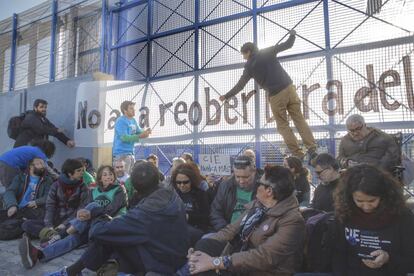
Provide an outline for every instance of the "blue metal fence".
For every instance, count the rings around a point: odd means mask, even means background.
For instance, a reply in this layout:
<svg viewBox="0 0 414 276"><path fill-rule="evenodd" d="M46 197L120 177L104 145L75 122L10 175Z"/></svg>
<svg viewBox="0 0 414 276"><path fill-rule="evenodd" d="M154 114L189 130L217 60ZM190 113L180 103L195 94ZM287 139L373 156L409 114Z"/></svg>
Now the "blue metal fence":
<svg viewBox="0 0 414 276"><path fill-rule="evenodd" d="M226 106L215 100L236 82L244 66L238 49L245 41L253 41L261 48L283 41L291 29L297 30L297 39L293 48L281 54L279 58L292 77L303 103L303 111L319 143L321 150L335 154L338 138L345 133L344 120L352 113L363 113L369 124L393 132L404 132L406 139L404 149L411 156L414 113L414 100L412 80L412 63L414 44L413 1L385 0L380 11L373 13L366 9L366 1L353 0L135 0L114 2L105 0L53 0L27 12L17 15L0 23L0 89L5 92L76 76L99 70L113 74L118 79L146 81L141 104L158 108L159 104L172 104L166 110L166 119L185 120L172 117L177 103L182 99L208 106L203 114L196 114L197 108L186 107L186 121L180 128L163 126L163 135L168 134L169 148L176 146L176 150L167 150L165 146L150 146L167 142L162 136L149 139L149 146L143 152L155 151L171 159L170 152L179 152L185 139L185 148L195 153L227 152L225 148L238 148L238 153L247 146L259 152L257 159L259 165L280 160L286 149L272 119L264 93L255 82L250 82L237 102L231 102ZM159 120L150 123L153 128L161 128ZM190 118L200 120L199 124L190 124ZM220 120L226 124L215 123Z"/></svg>

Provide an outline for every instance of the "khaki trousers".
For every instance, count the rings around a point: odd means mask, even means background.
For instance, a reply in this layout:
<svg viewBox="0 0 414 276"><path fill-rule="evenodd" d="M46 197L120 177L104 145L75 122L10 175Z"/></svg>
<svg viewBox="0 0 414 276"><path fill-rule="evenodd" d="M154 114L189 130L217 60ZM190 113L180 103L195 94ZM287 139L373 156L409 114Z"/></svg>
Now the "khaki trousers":
<svg viewBox="0 0 414 276"><path fill-rule="evenodd" d="M286 144L292 155L302 158L304 157L304 153L300 147L298 141L289 125L287 114L288 113L299 133L306 148L311 151L316 150L317 145L313 135L301 111L301 103L296 91L296 88L292 85L289 86L275 95L269 98L270 106L276 122L278 131L282 136Z"/></svg>

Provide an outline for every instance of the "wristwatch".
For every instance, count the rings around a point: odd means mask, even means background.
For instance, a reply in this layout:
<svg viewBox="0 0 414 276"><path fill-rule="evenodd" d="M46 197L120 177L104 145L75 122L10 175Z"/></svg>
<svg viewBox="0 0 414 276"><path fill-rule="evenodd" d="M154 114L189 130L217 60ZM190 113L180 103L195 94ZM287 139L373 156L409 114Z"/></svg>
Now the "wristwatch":
<svg viewBox="0 0 414 276"><path fill-rule="evenodd" d="M215 268L216 273L219 273L221 262L222 264L222 261L220 257L217 257L212 260L214 261L212 261Z"/></svg>

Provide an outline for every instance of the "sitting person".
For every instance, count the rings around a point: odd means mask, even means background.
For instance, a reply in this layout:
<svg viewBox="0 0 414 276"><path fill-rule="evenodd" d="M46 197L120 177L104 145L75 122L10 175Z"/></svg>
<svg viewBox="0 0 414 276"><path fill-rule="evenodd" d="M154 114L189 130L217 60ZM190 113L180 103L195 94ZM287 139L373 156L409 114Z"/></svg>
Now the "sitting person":
<svg viewBox="0 0 414 276"><path fill-rule="evenodd" d="M187 163L186 162L183 158L179 157L176 157L174 158L173 158L170 170L170 175L166 177L164 181L161 184L162 187L167 188L171 188L172 186L171 176L179 165Z"/></svg>
<svg viewBox="0 0 414 276"><path fill-rule="evenodd" d="M289 169L292 173L294 177L295 184L296 196L300 206L306 207L309 205L310 197L310 174L309 170L302 165L302 161L298 158L294 156L284 158L284 167Z"/></svg>
<svg viewBox="0 0 414 276"><path fill-rule="evenodd" d="M255 164L249 157L241 155L236 158L233 164L234 175L226 181L225 181L220 184L216 195L211 206L210 221L215 231L219 231L227 225L236 221L246 209L246 205L254 199L256 195L257 182L260 177L257 173Z"/></svg>
<svg viewBox="0 0 414 276"><path fill-rule="evenodd" d="M55 145L51 142L47 140L38 140L33 142L31 146L22 146L8 151L0 155L0 187L4 187L7 188L11 183L14 177L20 173L25 171L30 161L34 158L39 158L46 162L54 155L55 149ZM52 173L52 171L47 165L46 167L49 173Z"/></svg>
<svg viewBox="0 0 414 276"><path fill-rule="evenodd" d="M113 167L115 171L117 179L120 185L124 187L125 183L130 176L129 175L126 171L125 165L125 161L123 160L115 160L113 163Z"/></svg>
<svg viewBox="0 0 414 276"><path fill-rule="evenodd" d="M185 211L183 203L174 190L159 188L159 174L157 169L147 161L134 166L131 176L132 184L141 197L141 201L124 215L109 221L103 217L99 219L91 226L89 247L79 260L70 266L54 273L49 274L49 276L76 275L86 268L95 271L105 264L109 259L114 258L119 267L119 271L127 273L139 273L154 272L163 275L172 275L185 263L188 246L188 233L186 224Z"/></svg>
<svg viewBox="0 0 414 276"><path fill-rule="evenodd" d="M126 206L127 204L126 193L123 187L118 184L115 177L115 170L110 166L102 166L98 169L97 176L97 187L91 190L89 193L88 205L77 212L77 218L70 220L70 226L67 231L67 236L51 244L46 245L44 249L38 249L32 245L28 236L24 236L20 244L20 252L23 265L28 269L33 267L37 261L45 262L67 253L81 245L87 243L88 239L88 232L90 223L95 217L95 213L102 213L114 217L121 215L126 213Z"/></svg>
<svg viewBox="0 0 414 276"><path fill-rule="evenodd" d="M250 157L250 158L255 164L256 165L256 154L254 150L249 148L248 148L244 150L242 155L244 155ZM263 175L264 172L263 169L260 168L256 166L256 168L257 172L259 175Z"/></svg>
<svg viewBox="0 0 414 276"><path fill-rule="evenodd" d="M151 163L159 170L160 178L160 182L162 182L166 179L165 178L164 174L160 171L159 166L159 160L158 156L154 154L150 154L146 159L147 161Z"/></svg>
<svg viewBox="0 0 414 276"><path fill-rule="evenodd" d="M57 232L53 237L53 240L58 240L61 236L65 236L70 220L76 217L76 213L78 209L82 209L86 205L88 196L88 188L82 183L82 177L84 168L82 163L75 159L67 159L62 166L62 173L57 181L53 183L48 194L45 207L46 208L45 215L43 220L27 220L22 225L23 230L32 237L38 238L40 233L44 227Z"/></svg>
<svg viewBox="0 0 414 276"><path fill-rule="evenodd" d="M334 204L333 193L338 185L340 179L339 166L338 162L336 161L334 157L327 153L321 153L313 160L313 164L315 168L315 172L320 180L320 184L316 187L310 207L321 211L330 212L334 210Z"/></svg>
<svg viewBox="0 0 414 276"><path fill-rule="evenodd" d="M196 245L194 250L190 249L188 266L191 274L208 275L215 275L220 270L221 275L232 275L232 273L243 273L243 275L291 275L300 267L305 236L305 228L304 221L298 209L298 204L294 192L294 183L292 174L289 170L280 166L266 166L257 188L256 200L250 203L246 211L233 223L208 238L200 240Z"/></svg>
<svg viewBox="0 0 414 276"><path fill-rule="evenodd" d="M201 180L197 175L193 168L190 164L179 165L172 175L173 185L178 194L184 203L186 212L187 221L189 226L190 244L193 245L198 241L207 230L208 226L208 220L210 208L208 201L207 193L199 188Z"/></svg>
<svg viewBox="0 0 414 276"><path fill-rule="evenodd" d="M390 175L371 165L363 164L348 169L344 174L335 195L335 214L338 222L336 226L335 245L333 252L333 269L334 275L377 275L402 276L414 271L414 241L413 237L414 229L414 214L407 208L400 185Z"/></svg>
<svg viewBox="0 0 414 276"><path fill-rule="evenodd" d="M200 181L199 188L204 191L207 191L209 188L209 186L205 176L202 175L199 166L195 163L190 161L185 163L192 167L192 169L195 173L197 178L201 180Z"/></svg>
<svg viewBox="0 0 414 276"><path fill-rule="evenodd" d="M395 166L399 166L401 157L399 148L392 136L376 128L366 126L364 118L358 114L354 114L349 117L346 122L346 126L348 130L348 134L343 137L340 142L337 160L342 168L346 168L351 167L357 164L364 163L370 164L387 171L392 172Z"/></svg>
<svg viewBox="0 0 414 276"><path fill-rule="evenodd" d="M18 238L23 232L21 225L25 219L43 219L45 208L45 204L48 193L53 181L46 171L44 161L39 158L34 158L29 162L28 171L15 176L11 184L7 189L4 195L5 210L0 210L0 228L3 228L8 220L12 219L16 219L18 220L15 226L19 229L11 229L9 227L0 232L3 234L8 233L7 239ZM0 239L3 239L7 237L1 236Z"/></svg>

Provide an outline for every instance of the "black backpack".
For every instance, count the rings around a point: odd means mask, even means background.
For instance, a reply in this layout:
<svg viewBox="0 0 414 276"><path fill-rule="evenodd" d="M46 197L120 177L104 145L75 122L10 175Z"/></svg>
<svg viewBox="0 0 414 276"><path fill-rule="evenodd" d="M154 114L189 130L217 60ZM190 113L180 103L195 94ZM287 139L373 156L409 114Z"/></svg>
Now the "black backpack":
<svg viewBox="0 0 414 276"><path fill-rule="evenodd" d="M313 209L308 209L301 212L305 220L306 232L306 240L304 254L303 270L306 272L332 272L332 256L334 248L335 236L335 217L333 212L326 212Z"/></svg>
<svg viewBox="0 0 414 276"><path fill-rule="evenodd" d="M14 140L16 140L21 131L21 125L24 119L26 114L24 113L23 113L18 116L15 116L9 119L7 130L8 137Z"/></svg>

